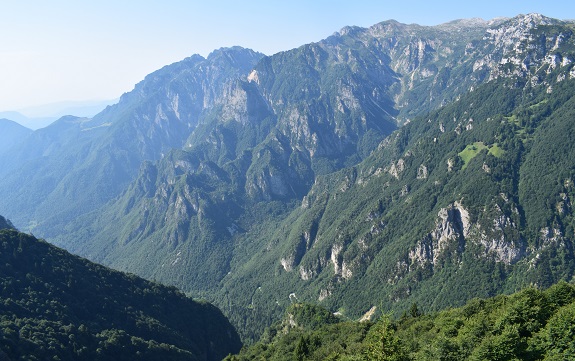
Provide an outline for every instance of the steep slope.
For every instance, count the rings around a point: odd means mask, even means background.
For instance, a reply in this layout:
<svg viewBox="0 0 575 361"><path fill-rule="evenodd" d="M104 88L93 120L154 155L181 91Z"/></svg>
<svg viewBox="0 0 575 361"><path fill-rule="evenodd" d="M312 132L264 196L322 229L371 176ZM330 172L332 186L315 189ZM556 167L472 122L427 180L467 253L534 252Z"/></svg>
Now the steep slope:
<svg viewBox="0 0 575 361"><path fill-rule="evenodd" d="M224 278L222 290L214 297L240 330L250 330L297 299L324 304L331 310L358 317L374 307L402 312L415 301L427 311L460 304L473 297L484 297L515 290L530 284L545 288L560 279L571 280L575 271L571 206L574 160L570 139L574 128L572 111L575 100L575 82L572 69L575 53L572 24L538 26L521 36L507 56L516 57L515 68L505 62L491 81L442 109L415 119L388 138L364 161L358 165L317 179L311 191L284 221L257 228L238 239L236 250L237 267ZM525 18L518 18L503 27L524 23Z"/></svg>
<svg viewBox="0 0 575 361"><path fill-rule="evenodd" d="M468 40L481 36L490 23L464 22L433 28L386 22L368 29L348 28L328 39L268 58L249 50L237 48L217 50L206 59L195 55L151 74L132 91L92 119L78 121L74 134L62 130L62 123L71 123L69 119L44 129L37 137L53 140L50 144L38 146L36 138L0 160L6 165L0 172L0 189L23 189L15 194L2 194L7 214L21 227L32 229L38 234L53 237L79 214L84 214L121 193L137 174L142 161L159 159L173 148L181 148L189 136L184 148L203 148L202 152L221 166L223 162L241 159L243 151L259 144L261 155L269 154L270 161L248 166L246 184L251 197L261 199L302 197L313 183L314 174L323 174L357 162L371 151L383 136L424 108L420 103L433 108L471 87L477 80L475 75L453 85L440 81L445 75L436 71L451 66L457 74L463 73L459 66L448 61L450 55L463 53ZM450 96L438 101L435 94L447 86L451 86ZM60 134L66 135L67 142L60 142ZM454 39L452 29L458 30L458 37Z"/></svg>
<svg viewBox="0 0 575 361"><path fill-rule="evenodd" d="M33 131L13 121L6 119L0 119L0 154L5 152L12 147L17 144L21 141Z"/></svg>
<svg viewBox="0 0 575 361"><path fill-rule="evenodd" d="M247 49L232 48L215 51L206 59L200 56L193 56L182 61L165 67L149 75L129 93L123 95L118 104L108 107L92 119L65 117L45 128L38 130L17 148L2 156L0 162L4 165L0 171L0 205L6 214L21 228L29 228L44 236L54 235L76 216L92 210L119 194L138 173L138 169L144 160L159 160L169 149L182 147L186 139L200 122L205 109L213 107L221 98L229 85L248 73L262 55Z"/></svg>
<svg viewBox="0 0 575 361"><path fill-rule="evenodd" d="M56 121L49 126L33 132L23 141L0 156L0 162L4 165L0 170L0 181L1 207L19 227L32 229L37 226L40 218L28 215L42 212L46 218L56 217L72 217L72 214L80 213L90 208L89 203L97 204L110 195L96 185L88 183L90 179L96 181L105 177L103 171L88 175L85 168L77 166L85 163L91 147L90 143L104 132L104 127L92 127L89 119L67 116ZM59 202L48 202L52 194L58 193L70 204L66 206ZM83 184L82 190L70 186L74 182ZM95 189L101 192L90 192Z"/></svg>
<svg viewBox="0 0 575 361"><path fill-rule="evenodd" d="M541 205L524 203L534 192L526 192L524 179L553 155L534 161L561 124L567 129L572 90L573 25L534 14L496 22L459 21L432 28L385 22L368 29L348 28L326 40L262 59L245 80L236 81L220 104L188 138L184 151L173 151L156 163L146 163L126 192L104 210L87 215L72 226L74 244L57 239L69 249L118 268L168 282L213 299L230 316L245 337L254 337L295 298L317 301L355 317L377 304L387 309L404 309L414 299L431 310L462 302L474 296L487 296L531 283L547 285L561 278L569 278L573 271L571 245L550 220L531 222L528 215L541 213ZM565 219L570 220L567 176L554 173L550 177L562 177ZM370 154L379 140L393 128L392 122L409 123ZM361 164L335 173L328 173L367 157ZM565 152L560 169L569 169L569 152ZM556 241L565 246L559 249L541 245ZM548 189L545 183L534 183L533 189ZM547 237L537 238L548 227ZM447 103L441 110L425 113ZM540 143L540 152L530 151Z"/></svg>
<svg viewBox="0 0 575 361"><path fill-rule="evenodd" d="M535 360L572 359L575 355L572 318L575 314L575 287L563 282L544 291L529 288L509 296L502 296L486 299L474 299L464 306L430 314L422 314L414 303L409 313L405 313L400 319L392 320L385 316L375 323L337 320L326 310L305 304L291 305L282 321L273 325L257 344L243 349L240 354L227 357L229 361L251 360L258 357L268 360L441 360L495 360L500 359Z"/></svg>
<svg viewBox="0 0 575 361"><path fill-rule="evenodd" d="M2 302L0 306L0 321L3 327L0 333L0 355L9 359L45 360L49 359L72 360L82 359L99 360L113 359L118 360L220 360L228 354L239 351L241 344L236 332L219 310L209 304L195 302L175 289L146 281L132 275L126 275L86 261L28 235L12 230L0 230L0 286L2 290Z"/></svg>
<svg viewBox="0 0 575 361"><path fill-rule="evenodd" d="M110 265L161 280L183 279L187 289L201 292L214 287L229 270L233 248L232 239L240 228L251 227L251 221L244 217L244 225L238 224L243 214L259 202L278 202L280 210L306 194L318 174L324 174L361 160L387 135L396 128L394 116L397 112L389 95L389 87L398 80L385 61L386 55L380 52L372 54L368 44L345 37L299 48L262 59L246 79L231 84L212 111L205 111L204 121L190 134L183 151L175 149L155 164L147 163L141 168L140 176L119 199L100 210L77 220L69 229L78 230L74 237L60 236L55 241L69 249ZM186 271L208 265L211 270L196 274ZM343 51L350 52L343 57L337 54ZM65 240L75 239L74 245Z"/></svg>
<svg viewBox="0 0 575 361"><path fill-rule="evenodd" d="M369 29L349 28L325 40L262 59L246 79L235 82L189 137L183 152L174 152L156 164L143 165L140 175L119 200L67 227L73 231L80 229L74 237L60 236L55 241L67 248L108 264L167 281L175 278L187 279L191 276L184 270L199 268L198 261L212 257L197 248L218 256L219 263L211 265L218 275L210 272L185 286L196 291L215 286L221 275L227 273L231 259L232 239L239 228L250 228L260 221L243 215L261 201L282 201L274 206L280 213L290 207L290 201L303 198L318 176L356 163L369 154L383 138L393 130L401 111L411 116L421 104L408 100L418 93L433 93L433 89L449 85L438 85L430 69L444 68L448 62L458 69L460 61L448 61L448 55L457 51L458 56L464 53L466 41L483 35L490 23L460 22L435 28L402 25L395 22L385 22ZM453 94L465 91L478 81L476 75L465 73L465 79ZM197 222L200 199L206 201L211 211ZM139 263L126 254L138 254L149 261ZM441 104L424 96L428 108ZM404 53L414 52L421 45L419 55L405 58ZM89 243L65 243L70 239L86 239ZM179 260L177 268L158 267ZM416 88L412 84L419 78L425 78ZM453 28L457 28L460 36L453 38ZM205 181L194 183L201 174ZM209 178L218 187L205 182Z"/></svg>

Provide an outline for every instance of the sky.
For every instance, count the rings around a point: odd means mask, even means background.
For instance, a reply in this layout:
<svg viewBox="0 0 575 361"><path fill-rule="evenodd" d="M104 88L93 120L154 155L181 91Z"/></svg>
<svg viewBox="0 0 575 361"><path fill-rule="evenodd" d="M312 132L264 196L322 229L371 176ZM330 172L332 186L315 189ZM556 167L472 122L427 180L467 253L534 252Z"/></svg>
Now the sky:
<svg viewBox="0 0 575 361"><path fill-rule="evenodd" d="M575 19L575 0L498 0L462 1L312 0L210 0L18 0L0 0L0 111L14 111L45 104L66 101L89 101L115 99L129 91L148 74L168 64L179 61L193 54L207 55L216 48L239 45L269 55L323 39L344 27L353 25L367 27L392 18L403 23L417 23L423 25L435 25L456 19L477 17L487 20L498 17L509 17L534 12L560 19Z"/></svg>

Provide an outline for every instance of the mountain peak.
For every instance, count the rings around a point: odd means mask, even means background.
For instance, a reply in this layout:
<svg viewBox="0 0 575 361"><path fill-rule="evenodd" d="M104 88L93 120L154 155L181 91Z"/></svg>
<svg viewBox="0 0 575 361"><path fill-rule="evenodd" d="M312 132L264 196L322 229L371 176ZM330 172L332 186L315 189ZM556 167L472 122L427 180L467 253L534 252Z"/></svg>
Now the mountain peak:
<svg viewBox="0 0 575 361"><path fill-rule="evenodd" d="M357 26L344 26L338 33L338 34L343 36L348 35L352 35L357 32L360 31L364 30L364 28Z"/></svg>
<svg viewBox="0 0 575 361"><path fill-rule="evenodd" d="M212 58L226 54L228 55L239 54L257 54L259 53L251 49L242 47L240 46L232 46L230 47L222 47L214 50L209 54L207 58L208 60Z"/></svg>
<svg viewBox="0 0 575 361"><path fill-rule="evenodd" d="M221 60L225 64L231 64L235 67L242 69L242 72L248 73L258 60L266 55L255 51L251 49L238 46L234 46L232 47L223 47L215 50L207 56L207 60L214 63L220 63Z"/></svg>
<svg viewBox="0 0 575 361"><path fill-rule="evenodd" d="M13 120L5 118L0 118L0 126L10 127L14 128L25 129L29 131L31 131L32 130L28 128Z"/></svg>
<svg viewBox="0 0 575 361"><path fill-rule="evenodd" d="M5 229L15 229L11 222L7 219L0 215L0 230Z"/></svg>
<svg viewBox="0 0 575 361"><path fill-rule="evenodd" d="M202 56L198 54L194 54L190 56L183 59L182 62L197 62L205 60L206 59Z"/></svg>
<svg viewBox="0 0 575 361"><path fill-rule="evenodd" d="M492 24L492 20L485 20L481 18L467 18L463 19L459 19L438 25L435 27L443 30L447 30L451 31L463 28L477 28L479 27L484 28L489 26Z"/></svg>
<svg viewBox="0 0 575 361"><path fill-rule="evenodd" d="M32 133L32 130L21 125L20 124L8 119L0 119L0 154L8 150L26 138L30 134Z"/></svg>
<svg viewBox="0 0 575 361"><path fill-rule="evenodd" d="M513 18L509 19L509 22L520 26L522 25L530 28L535 26L542 25L548 25L555 24L561 21L547 17L539 13L530 13L526 14L520 14Z"/></svg>

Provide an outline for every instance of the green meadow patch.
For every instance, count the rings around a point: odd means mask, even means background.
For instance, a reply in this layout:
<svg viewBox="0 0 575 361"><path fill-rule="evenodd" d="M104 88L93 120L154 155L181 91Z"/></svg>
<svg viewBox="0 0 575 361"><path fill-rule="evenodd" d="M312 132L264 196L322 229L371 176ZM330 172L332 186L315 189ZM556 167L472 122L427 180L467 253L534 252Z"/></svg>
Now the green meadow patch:
<svg viewBox="0 0 575 361"><path fill-rule="evenodd" d="M458 152L459 157L463 160L464 164L462 169L465 169L470 161L482 151L482 150L487 149L489 154L499 158L503 155L505 151L496 144L490 145L486 145L482 142L475 142L472 144L467 145L465 149L459 153Z"/></svg>

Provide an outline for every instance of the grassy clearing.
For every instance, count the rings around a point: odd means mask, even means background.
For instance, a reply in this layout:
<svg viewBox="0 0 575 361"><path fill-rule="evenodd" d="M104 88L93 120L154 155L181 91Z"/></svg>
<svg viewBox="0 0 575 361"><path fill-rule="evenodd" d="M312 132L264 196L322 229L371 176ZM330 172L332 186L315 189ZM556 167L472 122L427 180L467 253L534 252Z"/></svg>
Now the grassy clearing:
<svg viewBox="0 0 575 361"><path fill-rule="evenodd" d="M487 146L482 142L474 142L473 144L467 145L465 149L458 154L461 159L463 160L464 164L462 170L466 168L469 162L483 150L488 148L488 154L492 155L495 157L499 158L506 152L496 144L491 145Z"/></svg>
<svg viewBox="0 0 575 361"><path fill-rule="evenodd" d="M497 158L500 158L505 152L503 149L499 147L497 143L494 144L488 147L489 149L489 154L490 154Z"/></svg>
<svg viewBox="0 0 575 361"><path fill-rule="evenodd" d="M467 145L465 149L458 154L461 159L463 160L464 164L462 168L463 169L465 169L470 161L482 150L487 148L483 142L474 142L473 144Z"/></svg>

